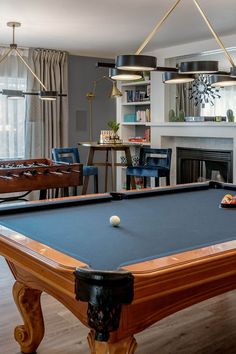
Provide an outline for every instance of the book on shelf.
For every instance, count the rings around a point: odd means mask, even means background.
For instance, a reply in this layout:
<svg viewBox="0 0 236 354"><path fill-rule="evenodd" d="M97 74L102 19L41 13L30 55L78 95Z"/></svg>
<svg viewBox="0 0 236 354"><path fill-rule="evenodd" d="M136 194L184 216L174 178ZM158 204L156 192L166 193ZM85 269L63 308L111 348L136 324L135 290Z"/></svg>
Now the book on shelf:
<svg viewBox="0 0 236 354"><path fill-rule="evenodd" d="M124 114L123 118L123 122L128 123L134 123L138 122L139 123L143 123L150 122L150 109L148 108L144 110L137 109L136 112L132 113L130 113Z"/></svg>
<svg viewBox="0 0 236 354"><path fill-rule="evenodd" d="M146 110L137 110L136 113L136 121L139 122L150 122L150 109L147 108Z"/></svg>
<svg viewBox="0 0 236 354"><path fill-rule="evenodd" d="M134 102L138 102L149 101L150 97L150 89L149 91L149 95L147 94L147 90L126 90L124 96L124 101L125 103Z"/></svg>
<svg viewBox="0 0 236 354"><path fill-rule="evenodd" d="M145 129L145 138L146 142L150 142L150 138L151 136L150 131L150 127L149 127Z"/></svg>

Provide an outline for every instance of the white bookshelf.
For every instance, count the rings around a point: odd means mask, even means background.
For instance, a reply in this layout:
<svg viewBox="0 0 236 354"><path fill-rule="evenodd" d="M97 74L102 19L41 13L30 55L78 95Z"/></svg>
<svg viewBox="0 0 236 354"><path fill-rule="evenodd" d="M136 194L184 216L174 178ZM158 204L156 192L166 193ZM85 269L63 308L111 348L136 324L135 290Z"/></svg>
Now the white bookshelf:
<svg viewBox="0 0 236 354"><path fill-rule="evenodd" d="M118 85L123 95L117 102L117 120L120 124L119 134L123 142L129 142L130 138L138 137L147 138L147 129L151 129L150 122L151 124L151 80L147 80L145 81L141 81L123 82ZM130 142L132 144L131 151L132 157L139 155L140 146L146 145L151 146L150 139L142 142ZM117 168L117 190L121 189L125 184L125 167ZM117 157L119 163L123 153L118 153ZM136 121L127 121L129 118ZM141 111L146 113L137 113Z"/></svg>

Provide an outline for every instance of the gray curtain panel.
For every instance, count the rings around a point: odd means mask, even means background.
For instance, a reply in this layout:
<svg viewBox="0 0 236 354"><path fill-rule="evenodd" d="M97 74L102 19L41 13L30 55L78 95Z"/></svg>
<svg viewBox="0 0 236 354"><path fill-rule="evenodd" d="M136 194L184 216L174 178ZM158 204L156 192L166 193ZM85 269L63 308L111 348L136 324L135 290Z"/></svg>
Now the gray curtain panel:
<svg viewBox="0 0 236 354"><path fill-rule="evenodd" d="M194 104L194 100L192 99L191 101L189 98L189 84L180 84L176 85L177 94L176 97L176 106L177 114L179 114L179 110L183 110L185 114L185 116L199 116L200 114L200 105L195 106Z"/></svg>
<svg viewBox="0 0 236 354"><path fill-rule="evenodd" d="M26 142L25 146L26 150L25 156L29 158L38 158L40 157L51 158L51 148L68 145L68 97L58 97L56 101L44 101L40 100L39 96L27 96L26 107ZM63 93L68 93L68 55L66 52L44 49L31 49L29 51L29 65L48 90L53 90ZM30 72L28 72L27 87L28 90L37 92L43 89Z"/></svg>

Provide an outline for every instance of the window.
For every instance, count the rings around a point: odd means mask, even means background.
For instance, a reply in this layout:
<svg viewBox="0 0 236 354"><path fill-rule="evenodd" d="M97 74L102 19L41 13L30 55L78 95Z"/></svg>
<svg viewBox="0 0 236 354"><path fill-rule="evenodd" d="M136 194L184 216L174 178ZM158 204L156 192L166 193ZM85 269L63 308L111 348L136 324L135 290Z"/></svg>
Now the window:
<svg viewBox="0 0 236 354"><path fill-rule="evenodd" d="M0 157L5 159L10 158L24 158L25 136L24 130L25 124L25 98L15 99L7 98L7 96L1 95L0 96ZM0 77L0 90L5 89L19 90L26 91L26 79L17 78L13 79L7 80L8 82L2 77Z"/></svg>
<svg viewBox="0 0 236 354"><path fill-rule="evenodd" d="M25 153L25 120L26 104L24 98L15 99L9 98L5 95L0 95L0 159L23 158ZM27 70L25 66L16 55L12 54L6 58L3 62L0 63L0 92L4 89L27 91ZM0 48L0 61L6 52L7 48ZM21 50L21 53L27 61L28 51L26 50Z"/></svg>
<svg viewBox="0 0 236 354"><path fill-rule="evenodd" d="M209 104L205 104L205 107L201 107L201 116L220 116L225 117L228 109L232 109L235 117L236 113L236 86L233 86L229 87L221 88L219 92L221 98L216 98L213 106Z"/></svg>

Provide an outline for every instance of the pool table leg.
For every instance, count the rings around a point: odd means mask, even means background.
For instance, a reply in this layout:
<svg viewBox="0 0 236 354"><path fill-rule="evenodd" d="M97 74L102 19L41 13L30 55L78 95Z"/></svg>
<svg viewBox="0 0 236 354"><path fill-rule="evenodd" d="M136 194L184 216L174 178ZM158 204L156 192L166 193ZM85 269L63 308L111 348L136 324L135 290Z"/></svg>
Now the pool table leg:
<svg viewBox="0 0 236 354"><path fill-rule="evenodd" d="M13 287L13 294L15 302L22 317L24 321L24 325L20 325L15 328L14 335L16 340L20 345L22 353L35 353L35 352L44 336L44 324L40 302L41 291L27 287L23 283L16 281Z"/></svg>
<svg viewBox="0 0 236 354"><path fill-rule="evenodd" d="M88 336L88 341L91 352L91 354L134 354L137 347L137 343L134 337L133 336L129 336L128 338L123 339L118 342L113 343L107 342L103 342L95 341L93 332L91 331Z"/></svg>

